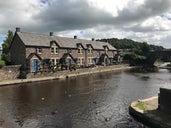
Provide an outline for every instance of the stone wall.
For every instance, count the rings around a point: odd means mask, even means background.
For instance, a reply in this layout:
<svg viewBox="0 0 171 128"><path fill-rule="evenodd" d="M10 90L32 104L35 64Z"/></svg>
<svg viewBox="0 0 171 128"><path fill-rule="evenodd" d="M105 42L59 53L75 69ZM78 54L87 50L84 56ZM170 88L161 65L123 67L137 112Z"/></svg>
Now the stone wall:
<svg viewBox="0 0 171 128"><path fill-rule="evenodd" d="M25 66L26 62L25 63L25 58L26 58L25 54L26 50L25 52L25 46L22 41L16 33L15 36L15 37L13 41L12 40L12 44L10 49L10 53L11 63L14 65L20 65L20 64L24 66Z"/></svg>
<svg viewBox="0 0 171 128"><path fill-rule="evenodd" d="M77 76L82 75L87 75L96 73L100 73L110 71L119 70L126 69L126 67L130 67L126 64L122 64L124 65L120 65L106 66L100 66L92 68L86 68L74 70L71 71L67 70L62 71L58 71L54 73L50 72L36 73L38 74L31 73L27 74L27 79L34 78L50 77L61 78L65 78Z"/></svg>
<svg viewBox="0 0 171 128"><path fill-rule="evenodd" d="M164 111L162 112L170 113L171 115L171 89L160 88L159 101L159 110Z"/></svg>
<svg viewBox="0 0 171 128"><path fill-rule="evenodd" d="M19 77L20 73L20 71L21 65L13 65L11 66L4 66L4 67L0 69L0 80L10 80L17 79Z"/></svg>

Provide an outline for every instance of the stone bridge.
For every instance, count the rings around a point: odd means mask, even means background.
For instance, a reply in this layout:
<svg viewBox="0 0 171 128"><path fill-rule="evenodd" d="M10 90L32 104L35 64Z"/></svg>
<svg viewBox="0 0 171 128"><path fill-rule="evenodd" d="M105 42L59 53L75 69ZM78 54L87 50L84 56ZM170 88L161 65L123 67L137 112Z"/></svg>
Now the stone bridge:
<svg viewBox="0 0 171 128"><path fill-rule="evenodd" d="M171 60L171 51L156 51L154 52L150 52L146 54L149 60L149 65L154 65L155 61L158 59L160 59L164 62L170 62Z"/></svg>

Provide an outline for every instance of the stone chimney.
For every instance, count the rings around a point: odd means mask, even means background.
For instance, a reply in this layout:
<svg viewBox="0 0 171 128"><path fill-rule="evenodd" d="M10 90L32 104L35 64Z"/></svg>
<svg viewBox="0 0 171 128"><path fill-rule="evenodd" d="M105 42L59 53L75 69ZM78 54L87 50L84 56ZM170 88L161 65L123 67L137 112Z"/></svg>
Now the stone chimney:
<svg viewBox="0 0 171 128"><path fill-rule="evenodd" d="M93 39L92 37L92 41L95 41L94 37Z"/></svg>
<svg viewBox="0 0 171 128"><path fill-rule="evenodd" d="M53 32L50 32L49 35L52 36L53 36Z"/></svg>
<svg viewBox="0 0 171 128"><path fill-rule="evenodd" d="M77 36L75 34L74 39L77 39Z"/></svg>
<svg viewBox="0 0 171 128"><path fill-rule="evenodd" d="M20 32L20 28L18 26L16 29L16 32Z"/></svg>

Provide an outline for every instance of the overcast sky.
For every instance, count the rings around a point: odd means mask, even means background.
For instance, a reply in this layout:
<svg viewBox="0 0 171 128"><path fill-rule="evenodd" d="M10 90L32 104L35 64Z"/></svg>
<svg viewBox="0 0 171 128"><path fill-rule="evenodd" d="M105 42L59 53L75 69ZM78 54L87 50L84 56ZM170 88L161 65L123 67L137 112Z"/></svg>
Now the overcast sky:
<svg viewBox="0 0 171 128"><path fill-rule="evenodd" d="M20 27L22 32L31 32L45 34L49 34L50 31L54 32L54 35L70 37L76 35L80 38L90 39L93 38L97 39L102 38L127 38L142 42L145 41L151 44L161 45L167 48L171 48L171 0L0 0L0 43L4 39L6 35L8 30L16 31L15 30L16 27Z"/></svg>

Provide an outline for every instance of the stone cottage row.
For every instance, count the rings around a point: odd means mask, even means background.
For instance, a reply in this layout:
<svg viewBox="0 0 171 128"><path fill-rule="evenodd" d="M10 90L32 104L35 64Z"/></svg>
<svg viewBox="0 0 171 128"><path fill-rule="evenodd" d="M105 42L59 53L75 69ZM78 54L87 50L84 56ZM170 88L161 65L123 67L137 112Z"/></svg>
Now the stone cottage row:
<svg viewBox="0 0 171 128"><path fill-rule="evenodd" d="M10 52L12 64L16 65L20 64L22 65L24 69L26 69L30 72L36 72L38 69L38 67L44 59L45 64L46 62L47 64L50 60L54 65L61 63L69 65L76 64L80 66L85 66L101 64L108 64L112 62L113 62L114 57L116 57L117 51L113 46L106 42L95 41L94 39L90 40L77 39L77 37L72 38L68 38L64 37L54 36L52 32L48 35L35 34L35 33L20 32L20 28L16 28L16 31L12 42L10 48Z"/></svg>

